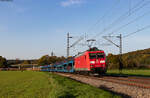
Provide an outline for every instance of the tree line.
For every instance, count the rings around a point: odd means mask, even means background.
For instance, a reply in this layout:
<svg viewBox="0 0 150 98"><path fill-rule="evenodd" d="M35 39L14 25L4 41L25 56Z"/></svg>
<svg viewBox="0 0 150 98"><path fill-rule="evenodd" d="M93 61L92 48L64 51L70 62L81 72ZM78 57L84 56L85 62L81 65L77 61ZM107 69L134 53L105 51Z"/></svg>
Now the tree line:
<svg viewBox="0 0 150 98"><path fill-rule="evenodd" d="M127 53L123 54L122 57L122 61L121 59L123 66L123 67L128 69L129 68L140 68L138 69L143 68L150 68L150 49L143 49L145 50L140 50ZM107 58L108 60L108 68L110 69L114 69L119 68L119 63L120 55L118 55L108 54Z"/></svg>
<svg viewBox="0 0 150 98"><path fill-rule="evenodd" d="M150 49L143 49L145 50L140 50L127 53L123 54L122 57L122 61L121 59L123 66L123 68L150 68ZM13 67L10 65L22 64L26 64L24 65L31 64L36 64L40 66L42 66L57 63L55 62L60 62L65 60L66 58L62 56L62 57L53 56L45 55L41 57L41 58L33 60L18 60L20 59L12 60L5 60L7 59L1 56L0 57L0 68L2 68ZM119 65L120 55L108 54L107 59L107 64L109 69L118 69L119 67Z"/></svg>
<svg viewBox="0 0 150 98"><path fill-rule="evenodd" d="M42 66L57 63L55 62L60 62L65 60L66 58L62 56L61 57L53 56L45 55L41 57L42 58L31 60L21 60L17 59L13 60L5 60L7 59L1 56L0 57L0 68L8 68L9 67L10 68L15 67L10 65L28 65L37 64L38 66Z"/></svg>

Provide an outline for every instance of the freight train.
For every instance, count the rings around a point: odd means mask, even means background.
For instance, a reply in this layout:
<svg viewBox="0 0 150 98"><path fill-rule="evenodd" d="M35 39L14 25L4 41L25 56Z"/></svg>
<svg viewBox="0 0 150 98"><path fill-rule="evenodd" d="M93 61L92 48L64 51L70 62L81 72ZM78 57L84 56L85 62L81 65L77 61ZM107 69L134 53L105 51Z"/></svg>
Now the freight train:
<svg viewBox="0 0 150 98"><path fill-rule="evenodd" d="M98 48L94 47L95 48L90 48L90 49L82 53L80 53L74 57L66 60L62 62L57 63L50 65L45 66L41 66L41 71L58 72L62 72L79 73L92 73L103 74L107 71L106 56L103 50L99 50Z"/></svg>

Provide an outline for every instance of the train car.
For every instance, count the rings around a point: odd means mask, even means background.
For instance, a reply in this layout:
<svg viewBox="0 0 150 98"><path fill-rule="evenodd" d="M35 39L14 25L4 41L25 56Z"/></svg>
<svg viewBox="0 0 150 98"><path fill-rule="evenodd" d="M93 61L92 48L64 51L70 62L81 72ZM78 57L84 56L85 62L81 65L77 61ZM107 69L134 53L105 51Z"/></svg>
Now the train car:
<svg viewBox="0 0 150 98"><path fill-rule="evenodd" d="M50 71L50 69L51 65L47 65L43 66L40 66L41 71Z"/></svg>
<svg viewBox="0 0 150 98"><path fill-rule="evenodd" d="M103 50L98 50L98 49L94 47L95 48L92 48L84 52L79 54L73 58L65 60L65 61L53 64L54 65L49 65L41 67L41 71L45 71L58 72L69 72L73 73L74 72L79 72L77 73L83 72L94 73L103 74L107 71L106 58L105 54Z"/></svg>
<svg viewBox="0 0 150 98"><path fill-rule="evenodd" d="M70 72L70 73L74 72L74 60L72 59L70 60L66 60L62 62L58 63L58 62L54 64L50 65L41 66L41 71L55 72Z"/></svg>
<svg viewBox="0 0 150 98"><path fill-rule="evenodd" d="M90 49L82 53L75 57L74 63L75 61L74 69L75 71L82 72L89 72L93 73L104 74L107 70L106 62L106 58L105 54L103 50L98 50L97 48L94 48Z"/></svg>

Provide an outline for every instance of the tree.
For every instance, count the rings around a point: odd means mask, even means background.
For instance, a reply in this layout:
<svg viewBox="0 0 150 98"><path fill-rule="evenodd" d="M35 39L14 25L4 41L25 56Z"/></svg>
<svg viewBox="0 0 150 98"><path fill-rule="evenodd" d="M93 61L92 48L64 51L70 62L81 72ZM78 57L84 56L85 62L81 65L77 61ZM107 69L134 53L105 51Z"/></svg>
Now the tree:
<svg viewBox="0 0 150 98"><path fill-rule="evenodd" d="M1 56L0 57L0 67L2 68L7 67L7 60Z"/></svg>
<svg viewBox="0 0 150 98"><path fill-rule="evenodd" d="M38 61L38 65L43 66L44 65L48 65L49 63L48 59L49 61L49 55L44 55L46 56L42 56Z"/></svg>
<svg viewBox="0 0 150 98"><path fill-rule="evenodd" d="M61 56L63 57L52 56L46 55L42 56L38 61L38 65L41 66L46 65L53 64L57 62L60 62L65 60L65 57Z"/></svg>
<svg viewBox="0 0 150 98"><path fill-rule="evenodd" d="M119 55L108 54L107 58L108 60L108 68L113 69L114 68L118 68L119 66Z"/></svg>
<svg viewBox="0 0 150 98"><path fill-rule="evenodd" d="M28 60L24 60L22 64L30 64L30 61Z"/></svg>

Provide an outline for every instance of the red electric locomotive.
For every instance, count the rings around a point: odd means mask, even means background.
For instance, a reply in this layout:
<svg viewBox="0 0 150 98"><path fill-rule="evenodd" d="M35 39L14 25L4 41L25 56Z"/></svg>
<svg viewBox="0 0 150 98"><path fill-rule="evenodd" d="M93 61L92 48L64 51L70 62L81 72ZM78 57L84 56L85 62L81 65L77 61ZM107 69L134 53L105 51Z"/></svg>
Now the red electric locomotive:
<svg viewBox="0 0 150 98"><path fill-rule="evenodd" d="M74 63L74 68L77 73L77 71L79 72L83 71L86 72L90 72L94 73L103 74L107 71L106 61L106 57L104 52L103 50L99 50L95 47L93 48L92 48L76 56L74 60L75 64Z"/></svg>

